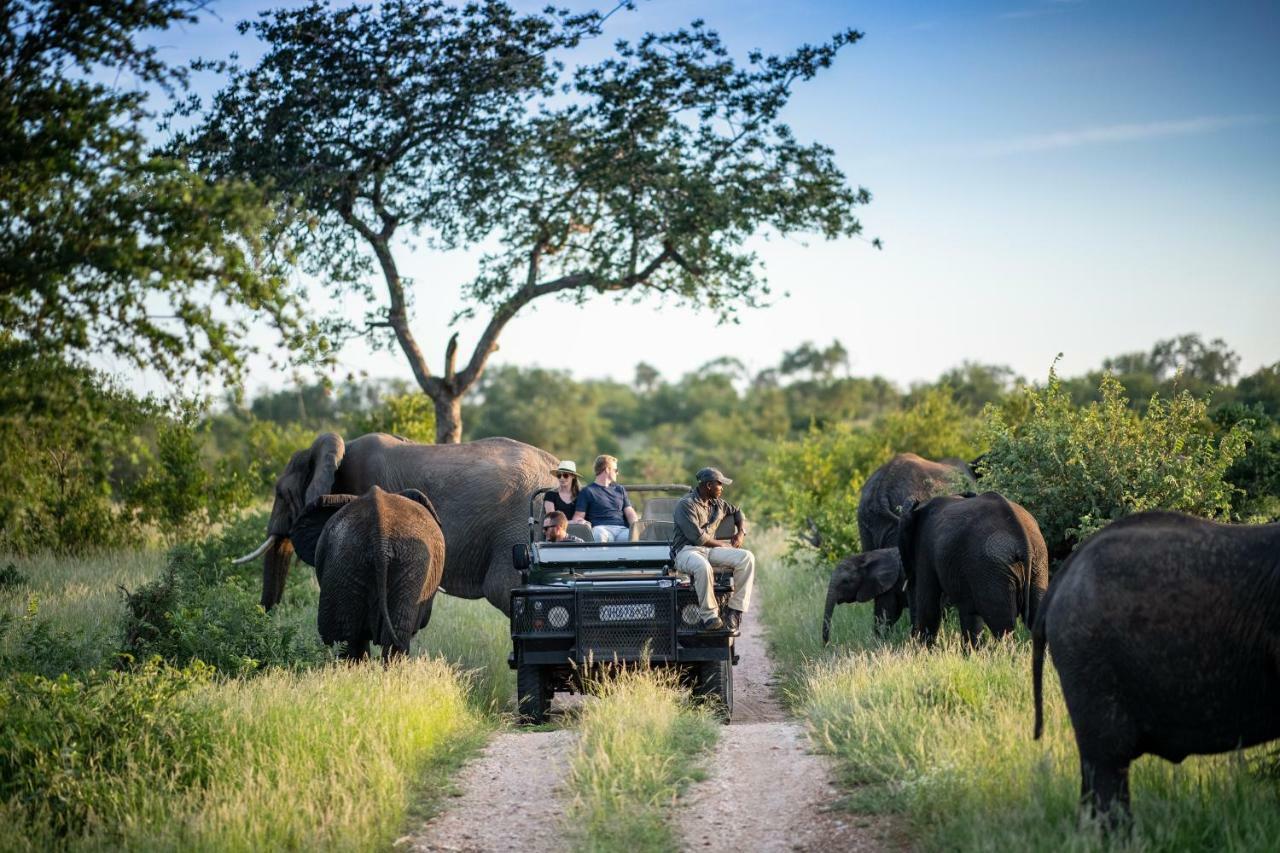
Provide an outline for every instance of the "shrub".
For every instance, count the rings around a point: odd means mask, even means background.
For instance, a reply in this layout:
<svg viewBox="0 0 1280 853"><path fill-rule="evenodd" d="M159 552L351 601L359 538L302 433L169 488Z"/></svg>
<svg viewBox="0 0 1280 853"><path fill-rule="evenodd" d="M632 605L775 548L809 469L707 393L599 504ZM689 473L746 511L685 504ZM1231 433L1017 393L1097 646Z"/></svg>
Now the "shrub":
<svg viewBox="0 0 1280 853"><path fill-rule="evenodd" d="M124 652L136 660L157 656L179 666L199 659L225 674L240 675L268 666L294 666L317 662L328 656L311 631L302 631L290 620L268 615L259 605L256 590L258 565L238 566L231 559L253 548L265 527L262 513L245 518L218 535L197 542L178 545L170 550L166 566L157 579L126 595ZM292 572L293 587L310 585L307 572Z"/></svg>
<svg viewBox="0 0 1280 853"><path fill-rule="evenodd" d="M841 422L823 430L814 429L802 440L783 443L770 453L758 486L748 498L753 514L783 523L793 535L797 544L815 544L822 560L829 563L861 549L856 516L861 487L868 476L897 452L914 452L931 459L950 457L970 458L974 453L978 423L952 399L950 389L943 387L926 390L912 407L885 415L869 428Z"/></svg>
<svg viewBox="0 0 1280 853"><path fill-rule="evenodd" d="M1011 426L998 408L987 407L986 440L990 447L983 464L982 487L993 489L1020 503L1036 517L1054 558L1061 559L1081 540L1112 521L1138 511L1159 508L1177 510L1211 518L1228 518L1236 489L1224 478L1228 469L1244 452L1247 434L1243 426L1236 423L1216 439L1206 417L1206 402L1184 391L1167 400L1153 394L1143 414L1130 410L1122 384L1108 373L1099 384L1100 400L1076 408L1052 368L1045 388L1025 388L1022 392L1029 404L1029 416L1019 425Z"/></svg>
<svg viewBox="0 0 1280 853"><path fill-rule="evenodd" d="M417 391L387 397L371 409L354 413L351 418L347 437L352 438L366 433L379 432L394 434L413 441L425 443L434 443L436 435L433 402L424 394Z"/></svg>
<svg viewBox="0 0 1280 853"><path fill-rule="evenodd" d="M211 751L212 715L194 713L182 700L188 688L209 679L209 669L198 665L179 671L152 660L135 673L93 674L81 681L64 675L54 680L26 673L0 682L0 802L8 816L59 836L79 834L91 821L111 825L127 814L151 787L185 787L200 783L208 774Z"/></svg>

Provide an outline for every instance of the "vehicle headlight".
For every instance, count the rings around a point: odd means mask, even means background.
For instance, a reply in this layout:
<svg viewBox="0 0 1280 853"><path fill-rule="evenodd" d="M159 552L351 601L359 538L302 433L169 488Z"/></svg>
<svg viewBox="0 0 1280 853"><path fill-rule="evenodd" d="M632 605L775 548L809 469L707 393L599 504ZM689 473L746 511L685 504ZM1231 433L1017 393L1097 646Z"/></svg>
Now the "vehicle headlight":
<svg viewBox="0 0 1280 853"><path fill-rule="evenodd" d="M569 612L567 608L561 605L555 605L548 610L547 615L547 621L553 629L562 629L569 623Z"/></svg>
<svg viewBox="0 0 1280 853"><path fill-rule="evenodd" d="M681 620L685 625L692 626L698 622L699 614L699 608L697 604L693 603L689 603L684 606L681 611Z"/></svg>

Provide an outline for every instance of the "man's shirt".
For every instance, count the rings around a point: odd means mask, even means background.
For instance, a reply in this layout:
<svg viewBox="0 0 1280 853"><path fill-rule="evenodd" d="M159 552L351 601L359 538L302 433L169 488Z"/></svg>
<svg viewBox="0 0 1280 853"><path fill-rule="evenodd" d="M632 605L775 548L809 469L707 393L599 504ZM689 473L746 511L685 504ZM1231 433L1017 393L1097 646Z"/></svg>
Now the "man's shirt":
<svg viewBox="0 0 1280 853"><path fill-rule="evenodd" d="M739 507L721 499L702 499L694 488L678 501L673 514L675 529L672 541L672 555L678 554L682 548L690 545L712 547L711 543L720 524L727 517L733 517L737 528L745 532L746 528L745 517Z"/></svg>
<svg viewBox="0 0 1280 853"><path fill-rule="evenodd" d="M575 506L575 513L584 512L586 521L594 525L617 526L629 526L624 514L625 508L632 506L624 487L616 483L611 483L607 488L593 481L580 491Z"/></svg>

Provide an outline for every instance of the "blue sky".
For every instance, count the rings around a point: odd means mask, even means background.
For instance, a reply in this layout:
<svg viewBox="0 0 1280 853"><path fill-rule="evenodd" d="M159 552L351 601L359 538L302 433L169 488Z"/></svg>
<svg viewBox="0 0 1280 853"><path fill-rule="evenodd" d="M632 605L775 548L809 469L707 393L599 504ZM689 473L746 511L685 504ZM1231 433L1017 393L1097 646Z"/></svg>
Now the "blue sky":
<svg viewBox="0 0 1280 853"><path fill-rule="evenodd" d="M777 298L771 308L742 313L739 325L715 327L710 317L652 303L593 301L583 308L550 302L527 310L508 326L493 362L569 368L576 377L630 378L637 360L647 360L672 379L721 354L735 355L759 370L804 340L844 342L856 374L881 374L901 384L933 378L965 358L1009 365L1027 378L1042 378L1058 352L1067 375L1095 367L1108 355L1149 348L1155 340L1187 332L1223 338L1242 356L1245 373L1280 359L1280 16L1276 3L1093 2L893 3L652 0L611 18L607 37L583 54L593 59L615 38L677 27L701 16L739 57L754 47L778 53L852 25L866 34L827 73L799 88L785 116L800 137L832 146L850 180L871 190L874 201L860 212L867 235L884 239L880 253L863 241L777 240L756 243ZM404 250L401 266L432 289L418 289L414 328L433 368L438 369L458 286L474 272L474 256ZM258 51L230 25L268 4L213 3L217 19L157 38L177 57ZM371 353L355 344L344 353L345 368L378 376L411 376L399 353ZM464 354L480 332L476 323L460 327ZM277 382L262 365L252 375L249 388ZM581 342L605 334L613 356Z"/></svg>

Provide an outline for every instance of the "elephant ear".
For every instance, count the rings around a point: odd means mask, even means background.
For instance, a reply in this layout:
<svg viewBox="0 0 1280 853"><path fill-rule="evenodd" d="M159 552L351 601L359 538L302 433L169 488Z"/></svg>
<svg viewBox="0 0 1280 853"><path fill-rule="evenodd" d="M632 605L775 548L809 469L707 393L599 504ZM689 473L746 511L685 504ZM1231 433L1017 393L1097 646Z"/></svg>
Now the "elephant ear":
<svg viewBox="0 0 1280 853"><path fill-rule="evenodd" d="M860 582L856 591L856 601L861 602L868 602L896 586L904 573L898 550L894 548L876 549L863 555L863 569Z"/></svg>
<svg viewBox="0 0 1280 853"><path fill-rule="evenodd" d="M290 530L289 537L298 556L309 565L316 566L316 548L324 528L334 514L351 502L357 499L357 495L329 494L318 497L308 505Z"/></svg>
<svg viewBox="0 0 1280 853"><path fill-rule="evenodd" d="M319 498L331 492L336 476L337 469L341 465L345 452L345 445L343 439L335 433L324 433L317 437L310 450L310 459L312 471L306 490L304 498L305 505L309 506Z"/></svg>
<svg viewBox="0 0 1280 853"><path fill-rule="evenodd" d="M422 504L435 520L438 525L441 523L440 518L431 500L421 491L417 489L406 489L398 493L401 496Z"/></svg>

